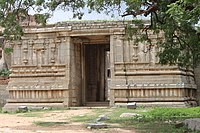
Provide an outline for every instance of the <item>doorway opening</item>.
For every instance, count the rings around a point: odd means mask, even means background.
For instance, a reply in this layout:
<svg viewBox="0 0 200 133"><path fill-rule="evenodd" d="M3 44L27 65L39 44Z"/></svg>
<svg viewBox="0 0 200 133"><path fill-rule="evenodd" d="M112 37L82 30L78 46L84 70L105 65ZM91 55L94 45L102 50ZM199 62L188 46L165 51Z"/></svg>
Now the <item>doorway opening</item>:
<svg viewBox="0 0 200 133"><path fill-rule="evenodd" d="M110 51L109 46L109 44L84 44L83 47L84 47L83 64L84 64L82 69L83 81L83 95L84 93L83 101L85 101L85 104L91 102L96 102L96 103L100 102L104 102L108 101L109 97L108 93L109 93L108 85L108 81L110 74L109 61L110 56L109 51Z"/></svg>

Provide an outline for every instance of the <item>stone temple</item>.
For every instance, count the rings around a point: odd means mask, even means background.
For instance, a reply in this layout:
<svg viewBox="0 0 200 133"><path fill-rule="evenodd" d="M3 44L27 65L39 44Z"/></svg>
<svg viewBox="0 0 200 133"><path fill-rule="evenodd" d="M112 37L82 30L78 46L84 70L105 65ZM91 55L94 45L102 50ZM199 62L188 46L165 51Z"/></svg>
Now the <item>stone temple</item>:
<svg viewBox="0 0 200 133"><path fill-rule="evenodd" d="M47 25L46 27L34 26L25 28L25 33L21 41L13 42L13 51L12 55L10 80L8 84L9 97L3 109L11 109L21 105L28 106L45 106L60 107L85 106L91 104L107 103L111 106L122 106L135 101L138 105L151 106L155 105L162 106L174 106L183 107L192 106L197 104L199 91L197 88L197 84L193 70L188 70L174 66L161 65L158 63L159 59L156 55L158 49L156 46L156 40L163 35L157 36L152 34L150 37L155 45L148 51L148 44L142 43L137 45L132 41L126 39L126 35L125 28L128 22L118 21L83 21L81 22L66 22L53 25Z"/></svg>

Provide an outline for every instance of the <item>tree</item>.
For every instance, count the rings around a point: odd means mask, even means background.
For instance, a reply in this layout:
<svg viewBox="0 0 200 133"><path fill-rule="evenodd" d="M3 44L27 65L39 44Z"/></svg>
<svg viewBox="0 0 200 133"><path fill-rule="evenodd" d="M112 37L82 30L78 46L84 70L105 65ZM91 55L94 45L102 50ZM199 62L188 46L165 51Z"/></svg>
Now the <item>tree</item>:
<svg viewBox="0 0 200 133"><path fill-rule="evenodd" d="M63 10L70 10L74 13L74 17L78 17L80 18L83 14L81 11L82 8L84 8L85 4L84 0L80 0L76 1L72 0L5 0L0 0L0 25L3 29L3 36L7 39L15 39L13 40L19 39L23 33L22 28L20 24L20 22L24 20L28 17L29 17L28 12L31 10L35 12L34 16L37 22L42 24L45 25L47 20L57 8L61 8Z"/></svg>
<svg viewBox="0 0 200 133"><path fill-rule="evenodd" d="M95 10L98 12L105 11L109 12L109 9L117 8L119 11L122 5L126 5L126 12L122 16L124 17L130 15L134 17L141 15L145 16L150 18L150 25L145 27L142 23L134 20L133 23L138 24L138 30L130 29L129 28L129 32L133 33L131 35L135 34L135 36L140 35L140 38L136 40L136 42L141 41L148 41L151 47L151 40L149 37L148 31L153 31L154 34L158 34L160 32L164 32L164 40L157 40L157 44L162 50L158 54L160 58L160 63L164 64L168 64L172 65L177 64L180 66L184 66L188 67L189 66L194 67L200 63L200 23L200 6L200 0L108 0L104 1L100 0L88 0L88 5L91 10Z"/></svg>
<svg viewBox="0 0 200 133"><path fill-rule="evenodd" d="M8 62L6 62L4 57L8 57L9 59L9 56L5 55L6 51L13 51L2 44L6 44L1 40L20 40L23 33L22 25L23 21L25 21L29 20L31 16L27 13L31 10L35 13L33 17L39 25L40 24L45 25L48 19L56 9L60 8L60 9L68 11L69 10L73 12L74 13L74 17L78 17L81 18L83 14L81 11L82 8L84 8L85 4L84 0L77 0L79 1L71 0L0 0L0 28L1 36L0 43L2 50L2 57L0 60L0 69L7 67L8 67Z"/></svg>
<svg viewBox="0 0 200 133"><path fill-rule="evenodd" d="M25 18L28 14L28 10L34 10L36 14L34 15L38 23L45 25L46 21L52 14L55 10L59 8L63 10L70 11L74 12L74 17L78 17L80 20L83 15L83 8L88 7L89 12L95 11L100 12L104 11L108 13L114 10L120 11L120 9L125 7L126 12L122 16L124 17L129 15L133 15L135 17L139 15L143 15L150 18L150 25L145 27L142 23L135 20L132 22L138 25L138 30L132 29L127 29L136 36L141 35L136 41L148 41L151 46L151 40L149 37L148 31L153 31L154 34L158 34L160 32L164 32L164 40L157 40L157 44L162 50L158 54L160 58L160 62L163 64L170 64L172 65L177 64L181 66L190 66L194 67L200 63L200 28L198 24L200 19L200 0L133 0L77 0L79 1L71 0L11 0L3 1L5 0L0 0L0 25L4 30L3 34L5 38L10 39L20 39L21 35L23 35L23 32L19 22Z"/></svg>

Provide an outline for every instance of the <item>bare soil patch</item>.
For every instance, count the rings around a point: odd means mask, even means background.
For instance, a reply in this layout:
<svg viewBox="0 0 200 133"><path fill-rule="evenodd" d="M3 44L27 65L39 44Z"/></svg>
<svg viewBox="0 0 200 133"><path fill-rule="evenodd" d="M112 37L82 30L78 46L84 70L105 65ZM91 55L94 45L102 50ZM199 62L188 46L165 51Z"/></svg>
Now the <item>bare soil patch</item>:
<svg viewBox="0 0 200 133"><path fill-rule="evenodd" d="M10 114L0 114L0 133L114 133L112 132L119 133L134 133L133 129L119 128L120 127L95 130L87 129L84 122L74 122L70 120L71 117L76 116L89 114L93 113L91 109L80 109L76 110L64 110L35 112L26 113ZM65 124L61 124L49 126L46 127L35 124L37 122L54 122L67 123Z"/></svg>

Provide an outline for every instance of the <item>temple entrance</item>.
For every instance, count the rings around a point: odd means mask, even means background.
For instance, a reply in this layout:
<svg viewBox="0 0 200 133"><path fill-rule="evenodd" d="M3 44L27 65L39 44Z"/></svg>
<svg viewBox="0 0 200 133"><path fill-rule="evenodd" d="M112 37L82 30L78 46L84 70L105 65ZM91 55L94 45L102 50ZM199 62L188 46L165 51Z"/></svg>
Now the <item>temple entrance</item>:
<svg viewBox="0 0 200 133"><path fill-rule="evenodd" d="M84 46L83 44L84 50L84 56L83 62L84 60L83 72L83 78L84 82L83 86L84 88L83 90L85 94L83 98L84 98L85 103L92 102L104 102L108 100L108 81L107 83L109 72L109 65L108 61L109 55L108 57L109 49L109 44L85 44Z"/></svg>

